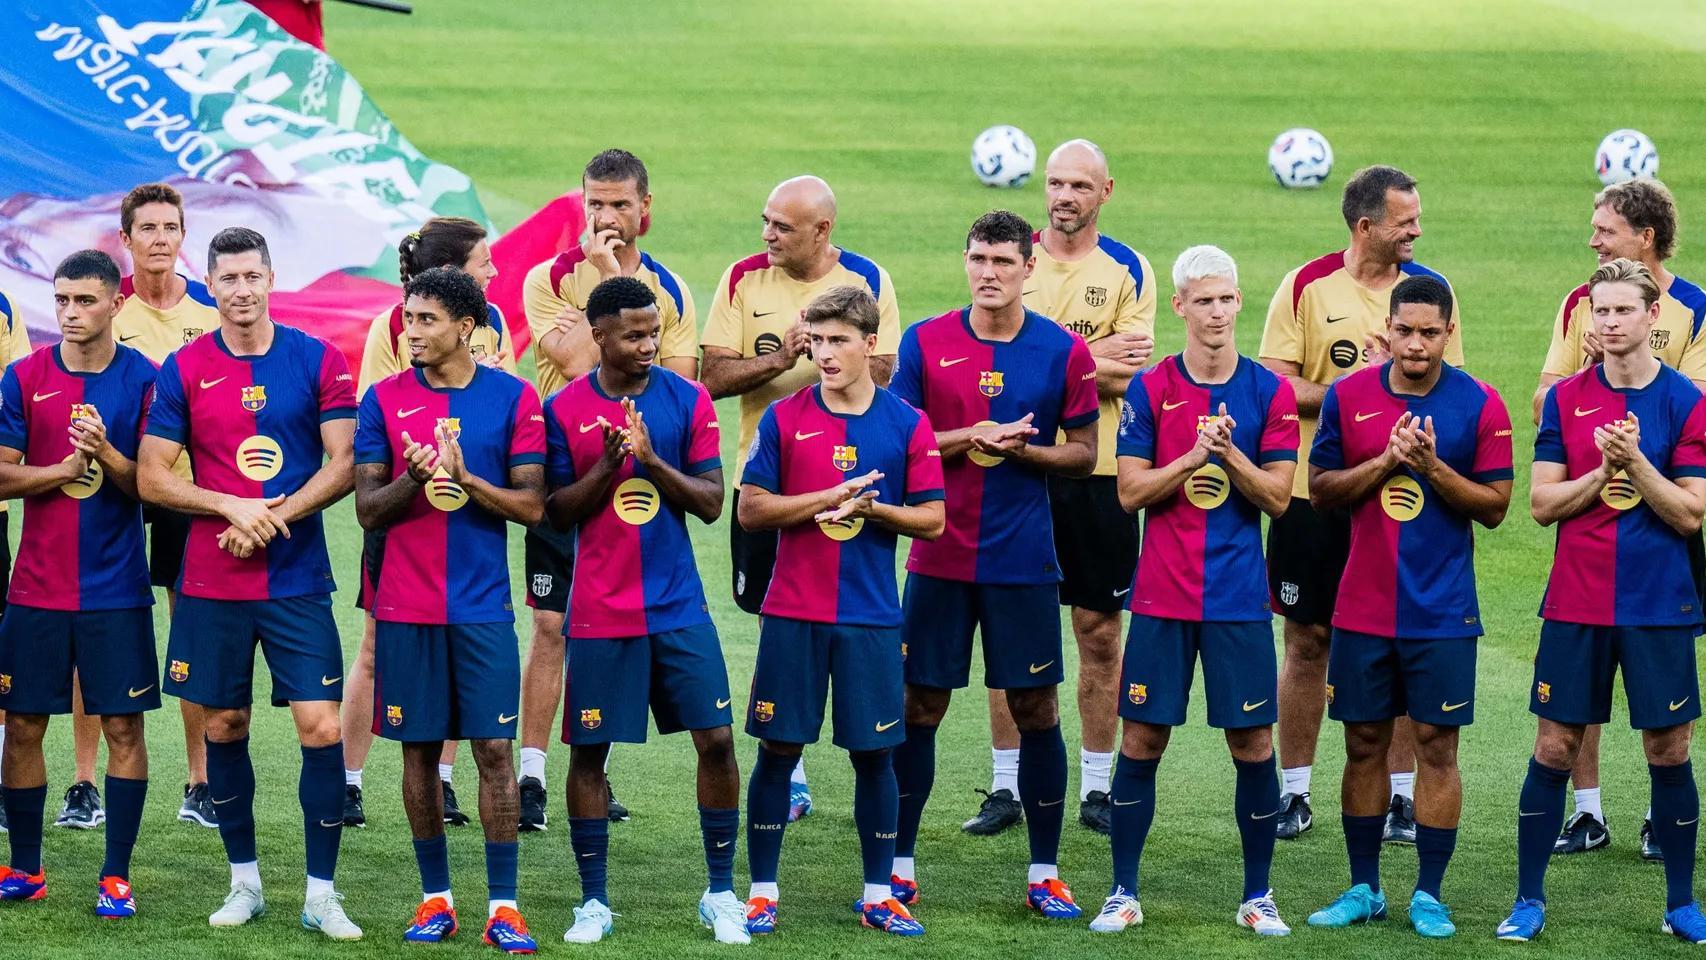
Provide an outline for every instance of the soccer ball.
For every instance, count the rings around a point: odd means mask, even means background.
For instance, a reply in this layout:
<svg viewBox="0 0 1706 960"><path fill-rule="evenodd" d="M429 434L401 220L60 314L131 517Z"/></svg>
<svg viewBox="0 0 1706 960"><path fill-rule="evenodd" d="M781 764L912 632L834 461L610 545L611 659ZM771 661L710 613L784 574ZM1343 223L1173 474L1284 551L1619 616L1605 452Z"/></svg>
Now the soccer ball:
<svg viewBox="0 0 1706 960"><path fill-rule="evenodd" d="M1034 172L1036 160L1036 149L1032 140L1019 128L1009 125L1000 125L987 129L978 135L971 148L971 166L978 179L987 186L1014 188L1022 186Z"/></svg>
<svg viewBox="0 0 1706 960"><path fill-rule="evenodd" d="M1318 131L1308 128L1293 128L1282 133L1274 140L1268 152L1268 163L1270 171L1280 185L1288 189L1302 189L1318 187L1325 181L1331 170L1333 162L1333 152L1326 138Z"/></svg>
<svg viewBox="0 0 1706 960"><path fill-rule="evenodd" d="M1601 182L1607 186L1642 177L1655 177L1659 167L1659 156L1655 145L1646 135L1634 129L1620 129L1608 134L1600 143L1596 153L1596 171Z"/></svg>

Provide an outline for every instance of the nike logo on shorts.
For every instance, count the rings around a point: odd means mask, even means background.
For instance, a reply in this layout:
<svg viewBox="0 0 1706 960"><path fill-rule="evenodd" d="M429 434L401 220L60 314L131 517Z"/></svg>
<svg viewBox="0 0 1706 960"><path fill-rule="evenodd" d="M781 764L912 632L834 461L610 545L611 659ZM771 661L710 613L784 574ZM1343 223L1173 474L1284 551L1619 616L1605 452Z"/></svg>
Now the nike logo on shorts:
<svg viewBox="0 0 1706 960"><path fill-rule="evenodd" d="M1470 701L1465 701L1454 704L1442 702L1441 710L1444 712L1452 712L1462 708L1468 705Z"/></svg>
<svg viewBox="0 0 1706 960"><path fill-rule="evenodd" d="M1269 699L1264 699L1253 704L1245 700L1242 704L1242 708L1243 712L1251 712L1267 703Z"/></svg>
<svg viewBox="0 0 1706 960"><path fill-rule="evenodd" d="M321 681L320 681L323 687L329 687L343 680L341 675L332 679L322 676Z"/></svg>
<svg viewBox="0 0 1706 960"><path fill-rule="evenodd" d="M1670 711L1674 712L1678 710L1683 706L1688 703L1691 697L1686 697L1679 701L1670 702L1668 706Z"/></svg>
<svg viewBox="0 0 1706 960"><path fill-rule="evenodd" d="M727 708L732 702L730 698L721 698L716 701L716 708L719 709Z"/></svg>
<svg viewBox="0 0 1706 960"><path fill-rule="evenodd" d="M875 724L875 730L879 733L886 732L900 722L899 719L885 723L879 722Z"/></svg>
<svg viewBox="0 0 1706 960"><path fill-rule="evenodd" d="M150 691L154 686L151 684L139 690L133 688L128 690L128 694L130 698L138 698Z"/></svg>
<svg viewBox="0 0 1706 960"><path fill-rule="evenodd" d="M1029 673L1034 675L1042 672L1054 664L1055 661L1051 660L1040 665L1034 664L1029 664Z"/></svg>
<svg viewBox="0 0 1706 960"><path fill-rule="evenodd" d="M499 714L497 720L500 725L508 724L512 722L516 719L516 715L507 715Z"/></svg>

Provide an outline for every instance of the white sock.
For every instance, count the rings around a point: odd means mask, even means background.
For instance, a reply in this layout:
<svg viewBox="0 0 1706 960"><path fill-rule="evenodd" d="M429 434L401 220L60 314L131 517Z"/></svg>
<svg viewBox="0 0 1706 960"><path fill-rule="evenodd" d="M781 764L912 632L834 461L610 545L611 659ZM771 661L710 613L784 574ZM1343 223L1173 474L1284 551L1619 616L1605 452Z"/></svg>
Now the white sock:
<svg viewBox="0 0 1706 960"><path fill-rule="evenodd" d="M345 769L344 773L345 775L346 786L353 786L359 789L363 787L363 769Z"/></svg>
<svg viewBox="0 0 1706 960"><path fill-rule="evenodd" d="M503 907L507 907L513 910L519 909L517 900L499 899L488 900L488 918L494 917L499 909Z"/></svg>
<svg viewBox="0 0 1706 960"><path fill-rule="evenodd" d="M240 885L247 886L257 890L261 889L261 878L259 873L257 860L243 863L230 863L232 889Z"/></svg>
<svg viewBox="0 0 1706 960"><path fill-rule="evenodd" d="M749 900L761 897L775 902L779 900L778 885L774 882L761 883L753 882L749 888Z"/></svg>
<svg viewBox="0 0 1706 960"><path fill-rule="evenodd" d="M1028 869L1028 883L1041 883L1050 879L1058 879L1059 874L1057 864L1042 864L1032 863Z"/></svg>
<svg viewBox="0 0 1706 960"><path fill-rule="evenodd" d="M1080 799L1084 801L1093 790L1109 793L1114 756L1112 752L1100 753L1080 748L1080 774L1081 780Z"/></svg>
<svg viewBox="0 0 1706 960"><path fill-rule="evenodd" d="M333 881L328 879L321 879L310 876L306 878L306 890L305 899L312 901L316 897L334 893Z"/></svg>
<svg viewBox="0 0 1706 960"><path fill-rule="evenodd" d="M533 777L543 784L545 776L546 751L540 748L522 747L520 751L521 764L520 773L521 778Z"/></svg>
<svg viewBox="0 0 1706 960"><path fill-rule="evenodd" d="M888 884L880 884L864 883L863 903L868 904L880 904L894 896L891 888Z"/></svg>
<svg viewBox="0 0 1706 960"><path fill-rule="evenodd" d="M1016 748L1008 750L992 748L992 764L993 772L991 793L1004 789L1009 790L1015 799L1019 799L1018 774L1020 750Z"/></svg>
<svg viewBox="0 0 1706 960"><path fill-rule="evenodd" d="M435 898L440 898L444 899L450 908L454 909L454 898L450 890L425 893L422 899L423 904Z"/></svg>
<svg viewBox="0 0 1706 960"><path fill-rule="evenodd" d="M1312 766L1306 765L1302 766L1282 769L1283 793L1302 796L1310 793Z"/></svg>
<svg viewBox="0 0 1706 960"><path fill-rule="evenodd" d="M613 749L613 744L606 751L603 764L603 771L608 775ZM541 765L540 770L540 777L543 778L543 768ZM544 751L541 749L541 756L543 756Z"/></svg>
<svg viewBox="0 0 1706 960"><path fill-rule="evenodd" d="M791 773L790 778L790 782L804 785L808 783L802 755L802 757L798 759L795 767Z"/></svg>
<svg viewBox="0 0 1706 960"><path fill-rule="evenodd" d="M452 782L453 768L453 764L439 763L438 768L439 776L442 782L448 784Z"/></svg>
<svg viewBox="0 0 1706 960"><path fill-rule="evenodd" d="M1644 815L1644 819L1649 822L1652 820L1652 809L1650 804Z"/></svg>
<svg viewBox="0 0 1706 960"><path fill-rule="evenodd" d="M916 881L915 857L894 856L891 871L895 877L905 880Z"/></svg>
<svg viewBox="0 0 1706 960"><path fill-rule="evenodd" d="M1587 813L1602 824L1605 820L1601 804L1601 789L1597 788L1579 789L1574 790L1574 796L1575 812L1580 813Z"/></svg>
<svg viewBox="0 0 1706 960"><path fill-rule="evenodd" d="M1390 775L1390 782L1392 795L1402 797L1413 802L1414 796L1414 786L1415 772L1406 772L1404 773L1395 773Z"/></svg>
<svg viewBox="0 0 1706 960"><path fill-rule="evenodd" d="M5 731L4 724L0 722L0 759L3 759L4 751Z"/></svg>

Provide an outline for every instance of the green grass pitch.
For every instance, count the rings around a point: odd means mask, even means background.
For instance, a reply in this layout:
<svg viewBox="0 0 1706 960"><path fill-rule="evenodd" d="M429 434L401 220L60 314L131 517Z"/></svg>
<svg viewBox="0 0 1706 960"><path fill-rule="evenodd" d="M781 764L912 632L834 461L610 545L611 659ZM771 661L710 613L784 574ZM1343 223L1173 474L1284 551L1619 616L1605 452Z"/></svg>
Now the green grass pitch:
<svg viewBox="0 0 1706 960"><path fill-rule="evenodd" d="M1654 137L1686 219L1678 272L1699 282L1706 268L1689 239L1706 219L1705 124L1706 16L1687 0L1611 8L1591 0L1365 0L989 4L964 0L752 3L420 2L409 19L329 3L329 45L422 150L473 175L503 225L571 186L587 156L612 144L634 149L652 168L656 227L645 244L691 284L703 314L723 266L759 248L759 208L773 183L806 170L826 176L840 196L839 242L886 265L909 321L963 302L967 294L957 255L968 222L995 205L1043 218L1040 183L1007 193L980 188L967 168L967 145L984 126L1013 122L1046 150L1067 137L1088 136L1106 147L1118 185L1102 226L1147 254L1161 273L1160 349L1177 350L1182 330L1165 306L1169 263L1189 243L1216 242L1238 258L1247 301L1238 342L1254 352L1267 300L1285 270L1344 243L1337 196L1347 173L1368 162L1395 162L1420 178L1425 217L1419 259L1451 277L1464 304L1468 365L1500 388L1515 417L1519 465L1533 440L1527 405L1559 298L1589 272L1590 154L1604 132L1631 125ZM1519 466L1516 499L1505 527L1479 537L1483 615L1478 720L1462 739L1466 818L1445 891L1461 929L1455 942L1426 945L1409 931L1401 910L1415 876L1414 852L1390 849L1383 863L1394 919L1370 929L1314 933L1302 921L1348 882L1338 816L1339 727L1325 724L1315 780L1316 831L1277 850L1273 881L1293 937L1265 943L1232 926L1240 879L1230 760L1196 704L1161 768L1159 812L1143 868L1146 927L1105 939L1076 923L1045 923L1022 909L1024 832L977 840L958 832L989 769L981 689L960 695L942 734L939 775L919 846L926 938L904 944L858 929L847 905L859 890L849 771L839 750L809 752L818 812L787 834L782 931L750 948L755 955L1078 956L1487 956L1514 889L1515 798L1534 734L1525 695L1551 538L1526 517L1526 470ZM286 712L261 707L255 721L261 860L273 913L240 932L212 932L204 922L228 884L217 833L176 823L182 732L172 704L149 719L154 784L133 871L143 913L123 926L101 924L90 912L102 834L48 830L49 899L0 911L5 955L53 960L121 952L155 958L396 956L419 890L400 801L397 748L377 744L367 774L369 829L346 832L338 881L368 939L344 947L300 931L301 829L295 794L298 756ZM615 938L585 952L632 958L721 954L693 915L703 876L687 738L616 750L612 777L636 818L611 830ZM1534 951L1557 958L1682 954L1660 932L1662 872L1634 855L1648 785L1637 738L1620 717L1607 729L1603 770L1613 849L1554 864L1551 926ZM522 838L521 904L545 951L557 954L578 891L561 810L567 750L556 748L550 761L553 829ZM693 532L736 691L750 677L757 624L729 602L725 521ZM1332 140L1339 166L1325 190L1279 191L1262 164L1270 137L1291 125L1316 126ZM453 870L466 930L433 955L474 955L485 888L478 826L452 831ZM351 653L361 633L352 595L359 539L349 500L329 512L341 630ZM1063 873L1092 912L1109 882L1106 841L1069 822L1061 855ZM51 805L70 777L70 729L60 722L50 735ZM735 410L724 403L725 458L733 460ZM1070 751L1077 747L1069 686L1062 691ZM471 759L457 766L464 799L474 799ZM520 537L513 538L512 569L520 603ZM739 735L743 771L755 745Z"/></svg>

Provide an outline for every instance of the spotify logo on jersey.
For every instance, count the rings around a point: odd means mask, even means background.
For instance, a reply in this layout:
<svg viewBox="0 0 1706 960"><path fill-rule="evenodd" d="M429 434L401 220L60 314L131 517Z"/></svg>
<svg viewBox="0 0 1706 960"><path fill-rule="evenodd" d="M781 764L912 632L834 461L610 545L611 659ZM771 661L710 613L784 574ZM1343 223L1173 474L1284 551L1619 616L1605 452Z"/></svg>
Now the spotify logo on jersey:
<svg viewBox="0 0 1706 960"><path fill-rule="evenodd" d="M1642 502L1642 495L1629 478L1626 471L1619 471L1606 484L1599 493L1603 503L1615 510L1624 511L1631 509Z"/></svg>
<svg viewBox="0 0 1706 960"><path fill-rule="evenodd" d="M276 440L264 435L255 435L246 439L238 446L235 459L240 473L248 479L261 482L273 479L281 472L283 465L283 452Z"/></svg>
<svg viewBox="0 0 1706 960"><path fill-rule="evenodd" d="M760 335L755 339L754 350L755 355L761 356L776 352L782 348L782 338L774 333L765 333Z"/></svg>
<svg viewBox="0 0 1706 960"><path fill-rule="evenodd" d="M429 480L425 488L425 493L429 503L438 510L445 512L452 512L461 508L469 500L468 495L462 487L449 478L448 474L440 467Z"/></svg>
<svg viewBox="0 0 1706 960"><path fill-rule="evenodd" d="M1229 478L1222 467L1213 463L1207 463L1195 471L1186 481L1184 487L1186 498L1194 506L1205 511L1217 508L1227 500L1230 490Z"/></svg>
<svg viewBox="0 0 1706 960"><path fill-rule="evenodd" d="M1424 495L1419 483L1409 476L1400 474L1389 479L1383 486L1381 492L1381 505L1389 517L1400 522L1408 522L1418 516L1424 506Z"/></svg>
<svg viewBox="0 0 1706 960"><path fill-rule="evenodd" d="M94 495L102 485L104 473L99 463L91 460L83 474L76 479L64 485L60 488L63 493L69 497L80 500ZM69 455L66 460L72 459Z"/></svg>
<svg viewBox="0 0 1706 960"><path fill-rule="evenodd" d="M836 541L847 541L857 536L865 523L865 517L853 518L819 522L820 529L829 538Z"/></svg>
<svg viewBox="0 0 1706 960"><path fill-rule="evenodd" d="M614 493L613 502L618 518L629 524L637 526L646 524L658 514L660 504L658 491L652 483L643 478L633 477L618 485Z"/></svg>
<svg viewBox="0 0 1706 960"><path fill-rule="evenodd" d="M1329 347L1329 356L1333 363L1340 368L1349 368L1355 363L1359 355L1359 350L1356 344L1349 340L1337 340Z"/></svg>

